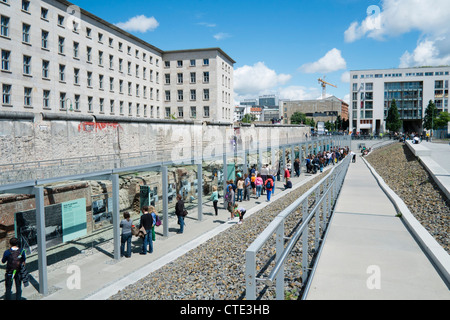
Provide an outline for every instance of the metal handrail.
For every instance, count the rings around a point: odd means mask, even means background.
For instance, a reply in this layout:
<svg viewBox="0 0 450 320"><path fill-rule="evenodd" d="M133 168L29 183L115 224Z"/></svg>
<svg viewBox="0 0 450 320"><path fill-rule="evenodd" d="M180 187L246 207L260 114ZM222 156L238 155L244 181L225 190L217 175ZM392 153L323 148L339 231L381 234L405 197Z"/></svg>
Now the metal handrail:
<svg viewBox="0 0 450 320"><path fill-rule="evenodd" d="M246 296L247 300L256 300L256 285L257 281L262 282L271 287L276 282L276 295L277 299L284 299L284 268L285 262L292 250L299 240L301 236L305 237L303 243L303 280L306 281L309 272L307 259L308 245L307 239L309 223L316 214L316 229L315 240L316 248L319 244L319 209L321 205L323 209L323 232L331 217L332 209L332 203L336 203L337 198L348 168L350 162L350 158L348 155L338 166L333 168L326 177L322 179L293 203L281 212L249 247L246 251ZM276 233L276 262L268 277L257 278L256 269L256 254L271 238ZM301 225L297 228L285 247L284 224L287 218L291 213L295 212L298 207L303 206L304 217L308 210L307 206L309 197L314 194L316 196L314 206L306 218L303 218ZM321 187L323 190L322 194L318 197Z"/></svg>

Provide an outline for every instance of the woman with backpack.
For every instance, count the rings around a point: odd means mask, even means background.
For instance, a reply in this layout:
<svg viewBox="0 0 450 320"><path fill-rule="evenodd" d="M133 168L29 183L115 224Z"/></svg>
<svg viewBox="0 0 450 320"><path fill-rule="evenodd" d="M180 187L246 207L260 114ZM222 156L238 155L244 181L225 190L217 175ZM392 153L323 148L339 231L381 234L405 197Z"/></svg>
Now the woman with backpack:
<svg viewBox="0 0 450 320"><path fill-rule="evenodd" d="M274 183L271 175L268 175L265 183L265 187L267 192L267 201L270 201L271 196Z"/></svg>

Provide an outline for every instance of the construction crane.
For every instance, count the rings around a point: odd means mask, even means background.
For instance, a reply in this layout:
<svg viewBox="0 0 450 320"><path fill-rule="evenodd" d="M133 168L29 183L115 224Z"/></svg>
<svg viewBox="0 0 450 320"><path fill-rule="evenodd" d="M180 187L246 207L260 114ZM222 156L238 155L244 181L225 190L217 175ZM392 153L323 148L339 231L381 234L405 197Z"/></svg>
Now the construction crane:
<svg viewBox="0 0 450 320"><path fill-rule="evenodd" d="M338 87L334 85L323 80L324 79L319 78L318 81L320 85L321 83L322 89L322 99L325 99L326 97L326 85L329 85L334 87L336 88Z"/></svg>

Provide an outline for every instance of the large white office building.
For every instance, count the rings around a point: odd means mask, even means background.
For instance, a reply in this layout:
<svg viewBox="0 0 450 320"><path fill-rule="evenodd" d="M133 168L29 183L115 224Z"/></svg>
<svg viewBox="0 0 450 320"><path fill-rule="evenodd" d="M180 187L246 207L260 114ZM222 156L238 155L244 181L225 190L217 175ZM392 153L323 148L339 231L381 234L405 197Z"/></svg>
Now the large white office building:
<svg viewBox="0 0 450 320"><path fill-rule="evenodd" d="M394 98L403 123L403 132L421 132L423 128L423 120L426 108L430 100L434 102L439 111L449 111L448 91L450 66L442 67L426 67L391 69L366 70L350 71L350 104L349 108L350 126L350 132L363 134L382 133L386 131L385 120L389 108Z"/></svg>
<svg viewBox="0 0 450 320"><path fill-rule="evenodd" d="M233 65L235 61L219 48L164 51L142 40L88 12L62 0L0 0L0 46L1 56L0 85L2 89L2 101L0 112L31 112L72 113L102 115L156 119L198 120L220 122L232 122L234 108L233 85Z"/></svg>

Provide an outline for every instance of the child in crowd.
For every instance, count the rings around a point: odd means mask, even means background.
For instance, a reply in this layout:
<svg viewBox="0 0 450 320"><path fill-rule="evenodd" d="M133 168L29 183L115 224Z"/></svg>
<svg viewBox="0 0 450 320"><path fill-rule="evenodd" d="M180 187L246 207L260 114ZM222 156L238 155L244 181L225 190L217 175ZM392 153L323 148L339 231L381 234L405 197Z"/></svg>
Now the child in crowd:
<svg viewBox="0 0 450 320"><path fill-rule="evenodd" d="M238 224L242 224L244 216L246 212L246 209L242 207L238 207L238 206L236 203L234 206L234 212L236 216L239 216L239 220Z"/></svg>

